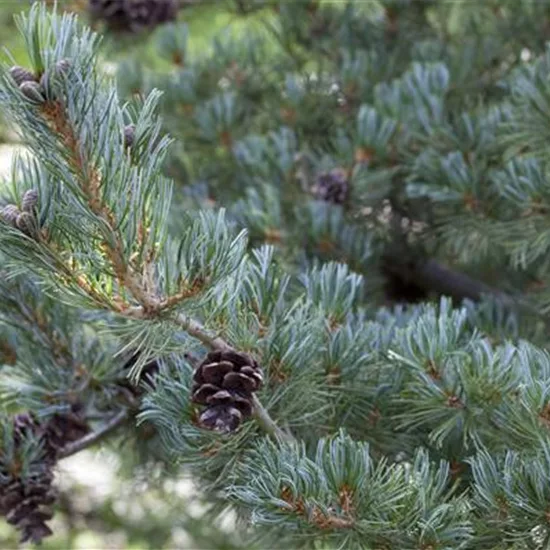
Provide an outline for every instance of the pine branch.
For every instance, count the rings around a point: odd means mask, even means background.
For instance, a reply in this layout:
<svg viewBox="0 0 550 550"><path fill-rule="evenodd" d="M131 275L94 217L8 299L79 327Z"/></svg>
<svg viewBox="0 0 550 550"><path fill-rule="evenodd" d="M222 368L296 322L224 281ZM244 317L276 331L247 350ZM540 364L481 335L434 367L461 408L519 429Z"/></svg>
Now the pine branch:
<svg viewBox="0 0 550 550"><path fill-rule="evenodd" d="M179 313L173 320L185 331L211 349L223 351L237 351L224 340L220 337L211 335L204 326L198 322ZM267 433L281 440L286 441L293 440L292 435L282 430L271 417L268 412L263 406L255 394L253 395L254 417L262 429ZM134 308L130 313L133 318L144 318L148 315L143 308Z"/></svg>
<svg viewBox="0 0 550 550"><path fill-rule="evenodd" d="M76 132L65 112L62 105L58 102L52 102L46 104L42 110L42 115L55 133L65 146L68 152L68 163L71 170L76 177L87 200L89 209L109 230L109 238L103 238L103 246L108 259L112 266L120 285L127 288L135 299L149 308L156 309L158 305L156 300L151 300L145 291L144 286L134 271L127 263L123 253L124 244L117 226L117 220L101 196L101 189L104 183L98 170L86 156ZM89 286L81 282L80 286L94 299L104 304L104 299L98 300L95 292L91 292Z"/></svg>
<svg viewBox="0 0 550 550"><path fill-rule="evenodd" d="M266 433L282 441L287 441L289 442L294 440L293 436L289 433L284 431L275 423L259 400L255 394L252 398L254 409L253 415L257 422Z"/></svg>
<svg viewBox="0 0 550 550"><path fill-rule="evenodd" d="M85 200L85 206L94 217L99 229L100 247L109 266L109 274L118 284L112 299L104 299L87 280L87 276L77 277L71 266L63 265L63 272L69 274L71 279L78 281L80 287L91 299L104 308L133 317L136 312L141 319L152 319L175 304L172 296L164 297L150 276L155 253L147 254L142 263L133 260L121 229L122 221L113 204L109 204L108 197L103 190L107 188L107 177L100 167L91 147L87 147L78 126L78 122L64 109L61 101L49 100L43 103L39 111L41 117L47 122L50 129L57 137L58 144L62 147L70 173L74 178L75 185ZM180 314L171 319L190 335L212 349L237 351L219 337L213 336L199 323ZM262 427L269 433L284 439L286 435L276 425L257 398L254 403L255 416ZM124 291L139 304L138 308L134 308L123 296ZM140 226L138 234L145 233L146 228ZM187 294L182 294L181 299L185 298ZM180 299L179 293L176 302Z"/></svg>
<svg viewBox="0 0 550 550"><path fill-rule="evenodd" d="M235 351L231 346L220 337L214 336L208 333L208 331L201 324L194 320L189 318L182 314L179 314L174 320L178 325L190 335L202 342L205 345L213 349L223 351Z"/></svg>

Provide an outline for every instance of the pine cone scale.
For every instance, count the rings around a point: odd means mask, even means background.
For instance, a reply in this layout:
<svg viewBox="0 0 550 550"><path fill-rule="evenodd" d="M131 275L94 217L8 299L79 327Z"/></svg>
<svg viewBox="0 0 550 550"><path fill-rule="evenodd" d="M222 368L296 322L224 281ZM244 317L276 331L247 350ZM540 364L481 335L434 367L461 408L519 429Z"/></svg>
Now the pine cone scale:
<svg viewBox="0 0 550 550"><path fill-rule="evenodd" d="M224 378L223 383L223 387L230 389L242 390L246 392L251 392L256 390L256 382L251 378L243 374L239 373L228 373Z"/></svg>
<svg viewBox="0 0 550 550"><path fill-rule="evenodd" d="M221 361L218 363L213 363L205 365L198 371L201 382L216 384L221 384L225 375L226 374L233 371L234 367L232 363L227 361Z"/></svg>

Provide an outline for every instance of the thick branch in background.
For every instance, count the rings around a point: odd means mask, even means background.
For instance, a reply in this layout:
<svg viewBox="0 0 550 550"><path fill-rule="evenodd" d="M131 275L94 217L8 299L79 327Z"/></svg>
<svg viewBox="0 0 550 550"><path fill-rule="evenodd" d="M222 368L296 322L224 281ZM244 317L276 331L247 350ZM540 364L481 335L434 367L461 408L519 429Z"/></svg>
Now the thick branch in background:
<svg viewBox="0 0 550 550"><path fill-rule="evenodd" d="M458 305L464 300L479 301L485 297L489 297L498 301L501 305L508 306L518 305L516 301L504 292L485 283L467 274L448 267L433 259L426 256L421 247L409 244L407 237L407 233L414 224L411 224L405 209L394 200L389 214L386 223L392 237L392 241L383 255L381 261L381 269L387 278L390 285L394 286L398 301L418 301L425 300L431 295L451 297ZM404 225L403 220L409 222Z"/></svg>
<svg viewBox="0 0 550 550"><path fill-rule="evenodd" d="M504 305L514 305L514 300L505 293L489 285L466 274L451 269L432 259L415 259L396 254L386 254L383 263L383 271L397 278L405 285L414 285L418 290L427 294L432 293L437 295L450 297L458 303L465 299L478 301L485 296L495 298Z"/></svg>

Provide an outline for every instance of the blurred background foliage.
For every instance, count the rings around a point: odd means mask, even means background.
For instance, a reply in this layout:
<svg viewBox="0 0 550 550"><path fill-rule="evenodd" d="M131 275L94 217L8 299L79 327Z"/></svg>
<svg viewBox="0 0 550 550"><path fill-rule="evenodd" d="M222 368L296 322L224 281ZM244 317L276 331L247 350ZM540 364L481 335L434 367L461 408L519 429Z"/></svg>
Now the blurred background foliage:
<svg viewBox="0 0 550 550"><path fill-rule="evenodd" d="M120 456L114 450L100 452L86 451L62 462L57 469L59 493L58 510L51 524L55 534L42 542L43 550L78 549L87 550L127 549L131 550L192 549L209 549L230 550L244 547L233 529L234 521L232 517L217 515L216 511L211 512L196 494L190 479L167 480L156 467L129 468L120 462ZM18 547L18 535L6 522L0 522L0 549L5 550Z"/></svg>

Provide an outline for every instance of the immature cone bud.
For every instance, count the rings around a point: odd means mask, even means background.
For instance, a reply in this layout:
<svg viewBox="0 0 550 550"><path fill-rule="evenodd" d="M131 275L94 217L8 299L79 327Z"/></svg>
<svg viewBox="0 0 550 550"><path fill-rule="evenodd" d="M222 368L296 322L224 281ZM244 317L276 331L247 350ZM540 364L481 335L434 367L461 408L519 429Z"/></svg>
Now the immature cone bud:
<svg viewBox="0 0 550 550"><path fill-rule="evenodd" d="M64 59L58 62L52 67L43 73L40 79L40 84L44 93L48 99L54 99L55 97L54 83L59 80L62 75L67 73L70 67L70 60Z"/></svg>
<svg viewBox="0 0 550 550"><path fill-rule="evenodd" d="M17 206L12 204L5 205L0 211L0 215L5 222L15 227L16 225L16 221L18 217L21 212Z"/></svg>
<svg viewBox="0 0 550 550"><path fill-rule="evenodd" d="M22 210L25 212L32 213L38 201L38 192L34 189L30 189L25 192L22 199Z"/></svg>
<svg viewBox="0 0 550 550"><path fill-rule="evenodd" d="M58 61L55 66L55 72L58 74L64 74L68 72L71 66L71 63L69 59L63 59L59 61Z"/></svg>
<svg viewBox="0 0 550 550"><path fill-rule="evenodd" d="M45 102L44 89L40 84L36 82L24 81L19 87L22 93L30 100L34 103L39 104Z"/></svg>
<svg viewBox="0 0 550 550"><path fill-rule="evenodd" d="M135 134L135 125L133 124L129 124L131 125L127 125L124 129L124 145L126 148L130 148L134 144Z"/></svg>
<svg viewBox="0 0 550 550"><path fill-rule="evenodd" d="M25 82L36 82L36 78L31 72L24 68L19 66L14 66L9 69L9 73L19 87Z"/></svg>
<svg viewBox="0 0 550 550"><path fill-rule="evenodd" d="M199 416L199 424L206 428L222 432L232 432L239 426L243 419L251 415L253 408L253 393L260 389L263 383L263 377L262 372L256 361L246 354L232 351L217 351L209 353L205 359L197 368L194 374L194 384L192 388L192 401L206 406Z"/></svg>
<svg viewBox="0 0 550 550"><path fill-rule="evenodd" d="M38 239L39 235L38 227L36 218L28 212L21 212L16 219L16 227L23 233L32 238L36 240Z"/></svg>

